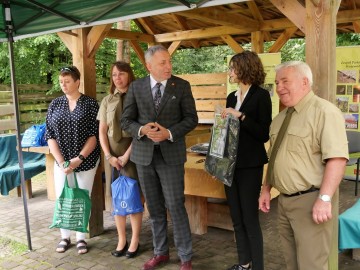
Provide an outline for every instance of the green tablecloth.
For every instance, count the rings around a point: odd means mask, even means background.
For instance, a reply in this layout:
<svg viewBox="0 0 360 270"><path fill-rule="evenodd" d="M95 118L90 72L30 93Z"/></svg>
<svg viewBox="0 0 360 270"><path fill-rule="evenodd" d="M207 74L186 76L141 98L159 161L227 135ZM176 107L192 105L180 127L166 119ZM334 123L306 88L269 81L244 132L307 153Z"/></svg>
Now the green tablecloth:
<svg viewBox="0 0 360 270"><path fill-rule="evenodd" d="M360 199L354 205L339 216L339 250L349 249L360 248Z"/></svg>
<svg viewBox="0 0 360 270"><path fill-rule="evenodd" d="M9 191L21 184L20 171L18 159L18 153L16 148L17 144L15 135L0 135L0 187L1 195L8 195ZM29 179L38 174L46 170L45 163L45 155L43 154L28 152L23 152L24 170L25 179Z"/></svg>

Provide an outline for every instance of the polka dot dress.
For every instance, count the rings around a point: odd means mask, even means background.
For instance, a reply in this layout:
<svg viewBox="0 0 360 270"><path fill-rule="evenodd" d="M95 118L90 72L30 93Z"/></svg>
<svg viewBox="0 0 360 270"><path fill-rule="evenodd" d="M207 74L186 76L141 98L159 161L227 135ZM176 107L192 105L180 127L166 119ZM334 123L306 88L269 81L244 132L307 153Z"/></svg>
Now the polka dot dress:
<svg viewBox="0 0 360 270"><path fill-rule="evenodd" d="M49 106L46 121L46 140L51 139L55 139L65 160L69 160L78 156L88 138L92 136L96 136L98 142L96 147L93 151L79 167L75 169L76 172L89 170L95 167L96 163L100 156L100 148L98 138L98 122L96 119L99 107L96 100L85 95L81 95L77 102L76 106L72 112L70 113L68 101L65 95L53 100Z"/></svg>

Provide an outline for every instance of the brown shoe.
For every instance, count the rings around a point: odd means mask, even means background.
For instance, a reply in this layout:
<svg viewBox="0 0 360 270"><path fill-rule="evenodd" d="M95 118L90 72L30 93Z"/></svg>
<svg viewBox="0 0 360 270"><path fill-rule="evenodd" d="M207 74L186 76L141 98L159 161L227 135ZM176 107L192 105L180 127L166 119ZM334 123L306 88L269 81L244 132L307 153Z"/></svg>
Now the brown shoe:
<svg viewBox="0 0 360 270"><path fill-rule="evenodd" d="M169 261L169 255L155 255L155 256L146 262L143 266L141 270L152 270L154 269L161 264L165 263ZM185 269L187 269L186 267ZM191 269L190 267L189 269Z"/></svg>
<svg viewBox="0 0 360 270"><path fill-rule="evenodd" d="M181 263L180 270L192 270L192 264L191 260L189 261L188 261Z"/></svg>

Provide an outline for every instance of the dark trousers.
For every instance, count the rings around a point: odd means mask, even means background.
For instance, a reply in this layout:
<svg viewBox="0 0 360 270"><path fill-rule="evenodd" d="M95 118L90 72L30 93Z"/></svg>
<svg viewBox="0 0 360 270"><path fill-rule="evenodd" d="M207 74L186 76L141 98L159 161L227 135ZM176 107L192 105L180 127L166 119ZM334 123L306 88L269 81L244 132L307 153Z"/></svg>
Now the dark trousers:
<svg viewBox="0 0 360 270"><path fill-rule="evenodd" d="M239 264L244 265L252 261L252 270L264 270L263 259L263 239L259 219L258 200L262 183L263 167L262 167L248 168L236 168L232 185L229 187L225 184L225 190L235 233L236 244L238 253Z"/></svg>

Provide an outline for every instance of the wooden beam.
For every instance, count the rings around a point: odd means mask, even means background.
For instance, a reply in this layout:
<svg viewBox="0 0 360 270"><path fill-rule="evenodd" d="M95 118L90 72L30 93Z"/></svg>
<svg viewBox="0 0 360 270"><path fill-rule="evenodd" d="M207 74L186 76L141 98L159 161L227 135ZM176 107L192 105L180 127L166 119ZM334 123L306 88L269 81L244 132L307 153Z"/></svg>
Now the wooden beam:
<svg viewBox="0 0 360 270"><path fill-rule="evenodd" d="M255 19L261 23L264 21L264 20L259 9L257 5L254 1L248 1L246 3L251 13L254 18ZM263 33L265 41L271 41L272 39L270 33L268 31L264 31Z"/></svg>
<svg viewBox="0 0 360 270"><path fill-rule="evenodd" d="M171 13L173 14L171 14L173 18L181 28L183 30L190 30L190 29L184 18L178 15ZM191 40L190 42L194 48L199 48L200 46L200 44L198 40Z"/></svg>
<svg viewBox="0 0 360 270"><path fill-rule="evenodd" d="M356 33L360 33L360 21L354 21L353 24L354 32Z"/></svg>
<svg viewBox="0 0 360 270"><path fill-rule="evenodd" d="M77 37L73 37L72 46L72 51L74 51L73 55L73 63L79 70L81 74L80 83L80 91L85 94L94 98L96 98L96 83L95 60L95 56L89 58L87 52L88 48L87 47L87 37L91 30L91 27L72 30L77 33Z"/></svg>
<svg viewBox="0 0 360 270"><path fill-rule="evenodd" d="M297 30L299 28L295 27L291 27L293 28L287 28L278 38L270 48L269 47L268 53L275 53L280 51L280 50L284 45L292 36Z"/></svg>
<svg viewBox="0 0 360 270"><path fill-rule="evenodd" d="M239 27L243 28L245 24L247 26L252 25L250 26L259 27L259 22L246 16L238 14L233 14L229 13L217 8L199 8L201 9L187 10L186 12L182 12L178 13L182 16L190 18L197 19L201 21L211 23L217 25L225 25Z"/></svg>
<svg viewBox="0 0 360 270"><path fill-rule="evenodd" d="M244 51L244 50L241 45L238 44L236 40L235 40L229 35L222 35L221 38L222 38L224 42L226 42L229 47L236 53L240 53Z"/></svg>
<svg viewBox="0 0 360 270"><path fill-rule="evenodd" d="M69 35L69 31L65 31L67 32L57 32L57 34L62 41L72 54L74 54L73 49L73 44L72 46L73 38L73 37L77 37L76 33L73 33L76 35Z"/></svg>
<svg viewBox="0 0 360 270"><path fill-rule="evenodd" d="M172 56L173 54L177 49L180 45L181 43L181 41L175 41L169 46L168 50L170 55Z"/></svg>
<svg viewBox="0 0 360 270"><path fill-rule="evenodd" d="M251 32L251 45L252 51L253 51L259 54L264 52L264 40L263 33L261 31Z"/></svg>
<svg viewBox="0 0 360 270"><path fill-rule="evenodd" d="M221 34L222 35L245 34L250 31L248 30L257 31L256 26L253 30L253 26L249 26L241 28L226 26L218 26L220 27L215 27L204 29L191 30L174 32L170 33L160 34L155 35L155 41L159 43L176 41L181 40L201 39L202 38L217 37Z"/></svg>
<svg viewBox="0 0 360 270"><path fill-rule="evenodd" d="M270 0L271 3L276 7L288 18L304 33L306 32L305 26L306 12L305 7L300 4L297 0L289 0L285 1L281 0Z"/></svg>
<svg viewBox="0 0 360 270"><path fill-rule="evenodd" d="M155 38L152 35L140 33L110 29L106 37L112 38L130 40L136 40L140 42L144 42L149 44L187 40L194 41L202 38L217 37L220 33L224 36L238 34L246 34L250 32L262 31L264 35L264 39L267 40L266 36L266 32L271 31L282 30L285 28L291 28L298 27L301 31L305 32L305 14L304 7L295 0L284 1L278 0L271 0L271 2L277 3L281 6L276 5L280 10L286 12L285 16L292 16L290 19L286 18L270 20L264 20L256 25L251 25L251 27L245 26L241 20L242 24L235 27L233 21L231 26L221 26L202 29L188 30L162 34L155 34ZM338 12L337 19L337 23L342 23L360 21L360 10L348 10ZM216 20L213 18L203 18L207 14L211 14L215 12L214 10L206 12L198 12L190 11L177 13L177 18L179 18L178 14L191 18L196 18L219 23L229 25L229 21L223 20ZM137 19L137 21L141 23L148 33L157 33L151 25L148 19L144 18ZM253 15L258 18L259 14L257 14L253 2L249 2L248 4ZM177 22L182 24L181 19L177 19ZM220 14L225 13L222 10ZM291 32L291 30L286 30L287 32ZM302 25L301 28L297 25ZM235 14L237 16L241 15Z"/></svg>
<svg viewBox="0 0 360 270"><path fill-rule="evenodd" d="M337 15L337 23L346 23L356 21L360 21L360 9L355 9L357 10L349 10L339 11Z"/></svg>
<svg viewBox="0 0 360 270"><path fill-rule="evenodd" d="M134 40L129 40L130 43L133 49L144 66L146 69L146 64L144 54L144 52L139 44L139 43Z"/></svg>
<svg viewBox="0 0 360 270"><path fill-rule="evenodd" d="M155 30L152 26L151 22L146 18L139 18L137 19L136 19L141 25L144 30L145 30L147 34L153 35L159 32Z"/></svg>
<svg viewBox="0 0 360 270"><path fill-rule="evenodd" d="M155 40L153 36L148 34L138 33L140 32L134 32L117 29L110 29L106 37L111 38L129 40L134 40L139 42L150 43L155 43Z"/></svg>
<svg viewBox="0 0 360 270"><path fill-rule="evenodd" d="M92 27L88 35L87 36L87 53L89 58L95 56L97 50L100 46L102 42L111 28L113 24L104 24L106 25L101 25Z"/></svg>

